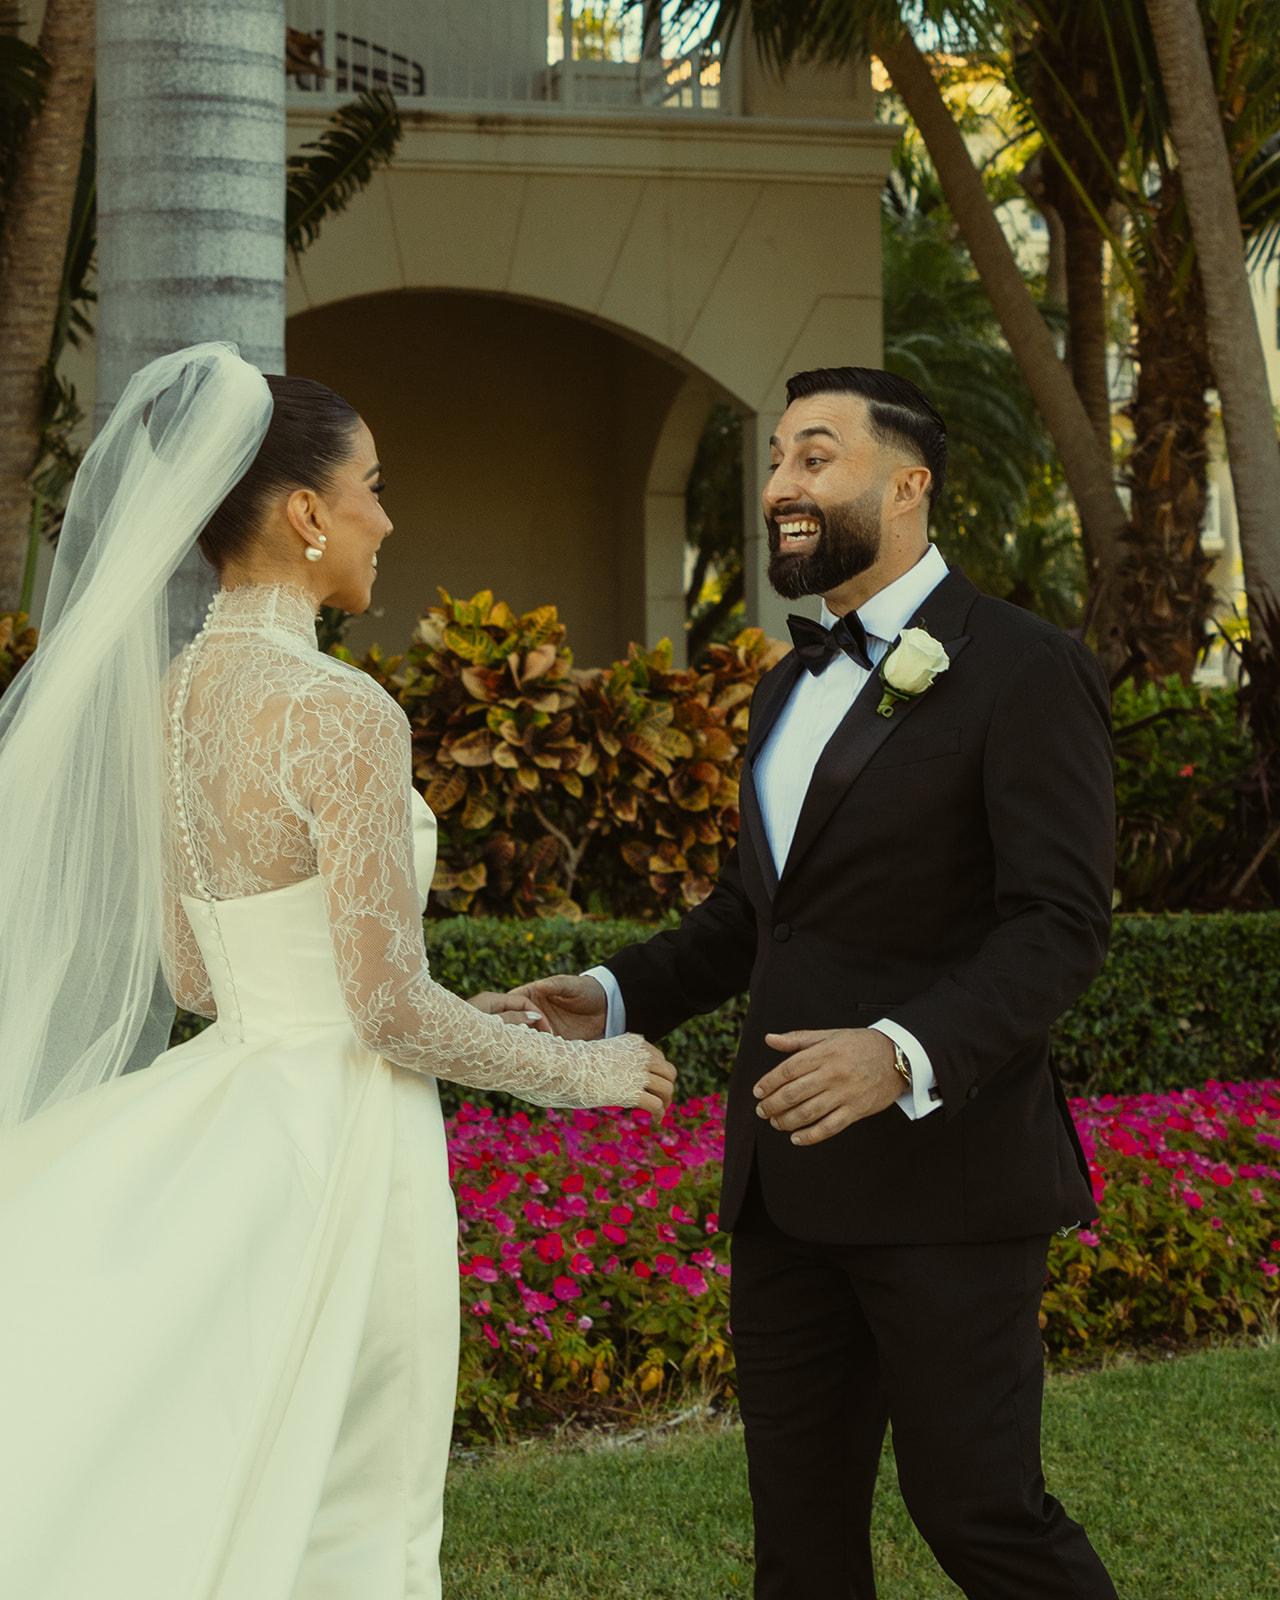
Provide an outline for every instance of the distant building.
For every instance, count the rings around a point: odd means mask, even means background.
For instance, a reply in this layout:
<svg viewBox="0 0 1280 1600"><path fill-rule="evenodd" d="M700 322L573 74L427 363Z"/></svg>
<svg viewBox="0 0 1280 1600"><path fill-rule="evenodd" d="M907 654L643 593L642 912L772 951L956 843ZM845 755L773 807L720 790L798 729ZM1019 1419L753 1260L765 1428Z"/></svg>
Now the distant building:
<svg viewBox="0 0 1280 1600"><path fill-rule="evenodd" d="M768 591L758 501L769 436L789 373L815 364L877 363L881 354L879 196L897 133L876 121L869 71L796 69L783 84L764 74L748 39L728 49L618 21L620 7L523 0L289 0L289 26L320 38L324 74L290 80L290 148L314 138L330 110L369 84L391 85L407 125L398 156L289 272L288 368L330 383L358 405L378 440L396 531L383 553L374 615L353 625L350 643L400 649L439 585L462 597L486 587L518 609L556 602L580 664L595 665L668 635L683 652L684 495L693 455L711 405L728 401L747 419L747 616L778 634L787 608Z"/></svg>

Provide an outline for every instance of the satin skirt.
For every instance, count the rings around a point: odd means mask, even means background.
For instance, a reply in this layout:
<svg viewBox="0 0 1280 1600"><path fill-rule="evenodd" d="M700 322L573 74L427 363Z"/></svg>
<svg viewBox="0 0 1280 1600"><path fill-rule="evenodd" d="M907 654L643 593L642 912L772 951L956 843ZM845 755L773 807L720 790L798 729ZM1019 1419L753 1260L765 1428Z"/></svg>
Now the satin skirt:
<svg viewBox="0 0 1280 1600"><path fill-rule="evenodd" d="M322 1021L264 1015L249 1009L166 1054L155 1064L31 1119L0 1151L0 1595L23 1600L437 1600L442 1497L456 1387L459 1320L456 1217L436 1082L394 1068L364 1048L328 1003ZM289 922L318 891L287 892L270 913ZM241 988L271 995L271 972L260 968ZM234 913L224 945L235 953Z"/></svg>

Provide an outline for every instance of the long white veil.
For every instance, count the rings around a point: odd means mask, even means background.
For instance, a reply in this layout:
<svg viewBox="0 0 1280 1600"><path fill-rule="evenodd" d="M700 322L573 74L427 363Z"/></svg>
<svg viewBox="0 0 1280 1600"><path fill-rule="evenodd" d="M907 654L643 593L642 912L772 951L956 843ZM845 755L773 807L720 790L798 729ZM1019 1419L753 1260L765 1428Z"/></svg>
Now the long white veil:
<svg viewBox="0 0 1280 1600"><path fill-rule="evenodd" d="M207 343L155 360L133 378L77 473L63 525L37 650L0 701L0 1130L161 1053L172 1007L157 1003L162 915L163 679L173 652L187 640L171 639L167 588L212 513L248 468L268 428L273 400L263 376L227 344Z"/></svg>

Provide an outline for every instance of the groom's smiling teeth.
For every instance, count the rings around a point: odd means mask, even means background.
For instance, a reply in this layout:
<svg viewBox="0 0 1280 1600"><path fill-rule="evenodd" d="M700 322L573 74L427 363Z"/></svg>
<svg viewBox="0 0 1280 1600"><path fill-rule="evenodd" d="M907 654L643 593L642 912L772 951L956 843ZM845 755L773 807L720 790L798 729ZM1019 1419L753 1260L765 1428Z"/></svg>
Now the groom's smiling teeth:
<svg viewBox="0 0 1280 1600"><path fill-rule="evenodd" d="M785 548L806 544L821 533L820 525L815 520L804 518L794 518L778 522L781 548Z"/></svg>

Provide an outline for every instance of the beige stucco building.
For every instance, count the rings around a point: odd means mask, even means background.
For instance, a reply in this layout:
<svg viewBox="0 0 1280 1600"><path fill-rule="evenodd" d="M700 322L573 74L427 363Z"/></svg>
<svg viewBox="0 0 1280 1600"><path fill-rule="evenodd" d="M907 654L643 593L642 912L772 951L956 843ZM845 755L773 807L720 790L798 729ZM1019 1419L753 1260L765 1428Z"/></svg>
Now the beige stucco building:
<svg viewBox="0 0 1280 1600"><path fill-rule="evenodd" d="M879 196L896 133L876 120L868 72L798 70L783 84L764 73L745 39L722 54L695 41L629 35L627 22L591 43L589 18L620 11L574 1L569 20L545 0L290 0L290 25L321 37L328 78L295 79L290 85L290 147L314 138L330 109L373 80L395 87L406 125L398 155L289 271L288 368L333 384L362 410L378 441L396 533L383 552L375 614L354 624L350 643L400 649L439 585L460 596L488 587L518 609L557 603L579 663L600 664L623 654L629 641L683 640L684 494L696 446L712 404L727 401L746 419L747 616L779 633L785 608L768 590L758 500L769 436L789 373L811 365L878 362L880 351Z"/></svg>

